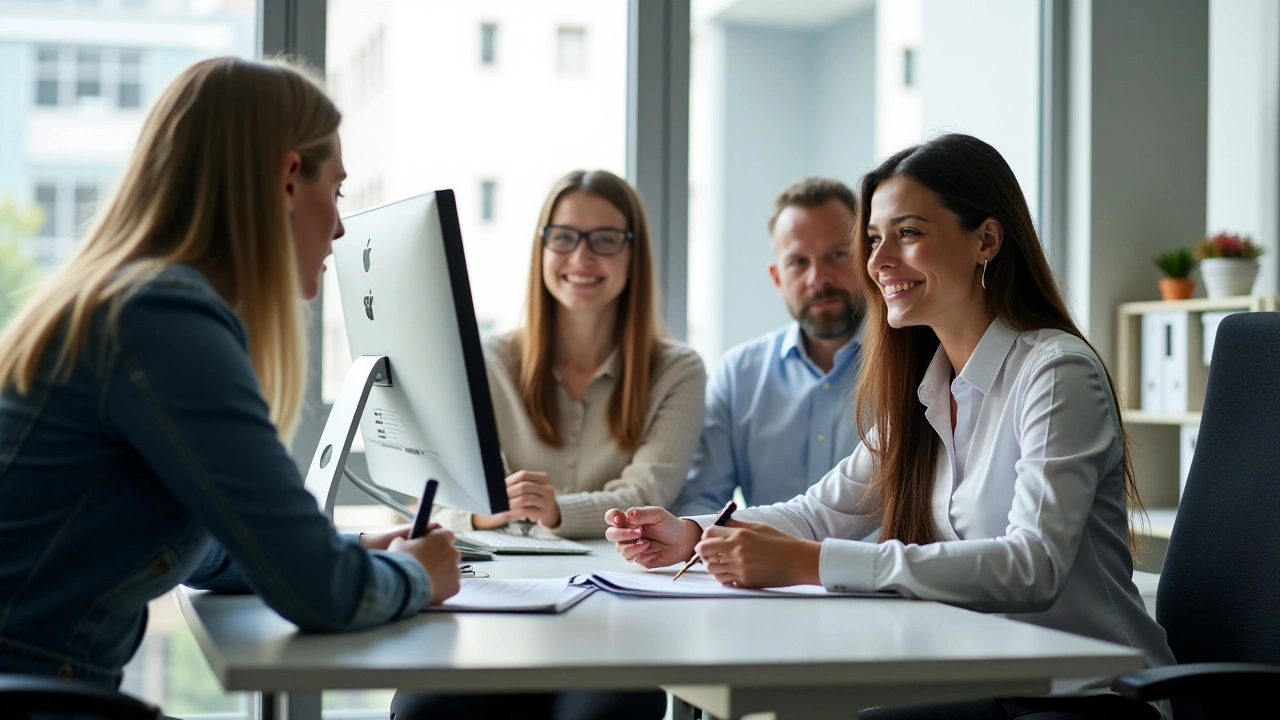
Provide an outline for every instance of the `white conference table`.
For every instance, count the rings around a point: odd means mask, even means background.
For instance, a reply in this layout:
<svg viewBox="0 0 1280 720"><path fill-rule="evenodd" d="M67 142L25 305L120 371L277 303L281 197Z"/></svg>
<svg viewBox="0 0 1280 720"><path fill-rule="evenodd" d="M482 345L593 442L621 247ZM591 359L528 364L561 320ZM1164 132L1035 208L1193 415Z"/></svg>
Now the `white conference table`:
<svg viewBox="0 0 1280 720"><path fill-rule="evenodd" d="M396 688L438 692L478 692L583 689L663 689L721 719L770 710L781 720L793 718L852 718L856 709L905 702L923 702L987 696L1044 694L1054 678L1110 676L1142 668L1143 660L1138 650L932 602L895 599L642 599L597 592L563 614L431 613L363 632L326 635L300 633L253 596L229 596L186 590L178 594L180 608L221 685L228 691L255 692L264 719L318 720L321 690ZM494 577L562 577L587 571L635 569L620 559L607 542L596 541L589 556L507 556L474 565Z"/></svg>

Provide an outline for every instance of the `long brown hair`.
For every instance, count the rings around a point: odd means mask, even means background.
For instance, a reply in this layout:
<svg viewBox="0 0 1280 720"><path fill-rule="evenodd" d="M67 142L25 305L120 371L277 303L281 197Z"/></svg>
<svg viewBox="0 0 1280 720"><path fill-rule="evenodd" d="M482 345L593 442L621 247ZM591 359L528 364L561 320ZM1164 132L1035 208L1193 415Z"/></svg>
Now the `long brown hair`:
<svg viewBox="0 0 1280 720"><path fill-rule="evenodd" d="M108 330L113 330L122 304L137 289L167 266L184 263L202 272L243 321L248 335L250 358L280 437L287 438L296 423L306 384L306 344L295 247L279 176L287 153L299 152L304 177L312 178L334 151L340 114L307 68L287 60L251 61L231 57L201 61L181 72L162 92L151 109L117 187L93 221L73 257L33 295L0 336L0 386L28 392L47 353L56 347L52 376L65 379L85 348L94 316L105 305L109 310Z"/></svg>
<svg viewBox="0 0 1280 720"><path fill-rule="evenodd" d="M882 518L881 540L896 539L911 545L936 541L930 505L939 443L918 401L917 389L940 343L931 328L920 326L893 329L887 323L887 309L879 285L866 269L871 250L867 229L872 198L878 187L892 176L907 176L937 194L943 206L958 215L961 228L972 232L990 217L1002 225L1004 241L998 254L988 263L985 298L989 313L1020 332L1051 328L1076 336L1093 348L1070 317L1040 243L1028 207L1012 170L995 148L972 136L951 133L896 153L861 179L862 211L853 233L854 256L859 264L867 308L862 367L856 394L856 415L862 436L877 462L869 496L881 506ZM1129 454L1129 442L1117 403L1116 416L1120 424L1126 499L1132 509L1142 509ZM1115 403L1116 389L1104 364L1103 368ZM1136 546L1131 532L1130 547Z"/></svg>
<svg viewBox="0 0 1280 720"><path fill-rule="evenodd" d="M622 376L611 397L608 412L611 434L619 447L630 453L642 440L648 410L650 385L663 336L654 283L654 272L650 233L643 204L638 194L626 181L610 172L576 170L563 177L554 185L542 207L532 243L525 324L518 334L520 342L520 361L518 380L522 401L540 440L554 447L563 446L553 370L555 334L553 329L559 305L545 285L542 270L543 242L540 229L549 224L559 199L570 192L583 192L602 199L622 213L633 236L627 283L618 300L616 332L622 359Z"/></svg>

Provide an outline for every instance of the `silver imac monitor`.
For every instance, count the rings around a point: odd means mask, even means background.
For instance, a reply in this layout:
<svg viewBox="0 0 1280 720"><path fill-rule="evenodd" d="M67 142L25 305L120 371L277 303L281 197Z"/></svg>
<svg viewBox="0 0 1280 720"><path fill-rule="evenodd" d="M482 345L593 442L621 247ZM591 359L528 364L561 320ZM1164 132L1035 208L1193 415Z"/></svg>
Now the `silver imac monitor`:
<svg viewBox="0 0 1280 720"><path fill-rule="evenodd" d="M353 365L335 403L308 475L307 486L331 509L358 417L372 483L413 496L419 496L429 478L439 480L436 503L481 514L505 511L508 505L497 431L463 249L453 191L442 189L344 217L345 237L334 243L333 256Z"/></svg>

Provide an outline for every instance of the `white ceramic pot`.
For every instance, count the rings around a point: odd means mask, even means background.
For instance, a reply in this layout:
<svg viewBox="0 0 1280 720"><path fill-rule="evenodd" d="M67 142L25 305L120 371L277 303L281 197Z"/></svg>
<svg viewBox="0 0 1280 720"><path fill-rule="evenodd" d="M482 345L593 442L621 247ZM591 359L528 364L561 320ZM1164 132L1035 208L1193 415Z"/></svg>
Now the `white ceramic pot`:
<svg viewBox="0 0 1280 720"><path fill-rule="evenodd" d="M1256 258L1205 258L1199 262L1199 270L1208 298L1220 298L1250 295L1258 272L1258 262Z"/></svg>

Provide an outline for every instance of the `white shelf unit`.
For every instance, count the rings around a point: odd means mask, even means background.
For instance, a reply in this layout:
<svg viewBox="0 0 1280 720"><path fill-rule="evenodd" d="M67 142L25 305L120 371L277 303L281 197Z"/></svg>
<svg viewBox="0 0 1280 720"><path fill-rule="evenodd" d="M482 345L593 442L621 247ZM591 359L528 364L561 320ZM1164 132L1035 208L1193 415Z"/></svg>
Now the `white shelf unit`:
<svg viewBox="0 0 1280 720"><path fill-rule="evenodd" d="M1198 353L1203 343L1203 331L1199 316L1206 312L1229 311L1277 311L1279 298L1268 296L1241 296L1221 299L1197 299L1174 301L1148 301L1124 303L1118 306L1115 380L1126 425L1132 441L1132 460L1141 496L1148 510L1149 523L1144 532L1149 537L1167 540L1175 518L1179 494L1179 427L1186 425L1198 425L1202 416L1199 411L1175 412L1150 412L1141 410L1142 320L1147 313L1186 312L1192 316L1188 323L1188 350ZM1203 398L1198 396L1193 407L1201 407Z"/></svg>

